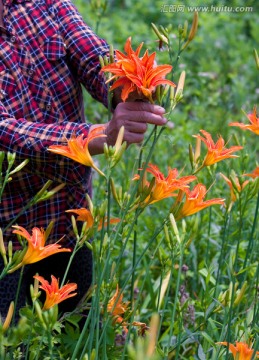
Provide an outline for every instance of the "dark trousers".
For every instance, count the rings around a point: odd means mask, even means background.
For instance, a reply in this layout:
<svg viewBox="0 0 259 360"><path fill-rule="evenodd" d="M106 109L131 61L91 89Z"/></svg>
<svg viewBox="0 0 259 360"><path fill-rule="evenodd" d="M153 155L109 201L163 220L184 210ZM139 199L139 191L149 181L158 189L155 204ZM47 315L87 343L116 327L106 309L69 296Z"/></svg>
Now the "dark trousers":
<svg viewBox="0 0 259 360"><path fill-rule="evenodd" d="M63 278L71 253L59 253L33 264L25 266L21 284L17 305L16 320L18 317L18 310L26 304L27 302L30 303L30 285L34 283L33 276L37 273L48 281L51 282L51 275L53 275L59 279L60 285ZM92 281L92 255L90 250L84 246L76 253L69 270L65 283L64 284L73 282L78 284L77 295L64 301L59 304L59 312L69 312L73 311L78 303L86 293ZM20 269L15 272L7 275L0 281L0 312L3 318L5 317L11 301L15 300L20 274ZM42 297L41 299L44 303L45 297L45 291L42 291ZM1 257L0 262L0 272L3 268L3 262Z"/></svg>

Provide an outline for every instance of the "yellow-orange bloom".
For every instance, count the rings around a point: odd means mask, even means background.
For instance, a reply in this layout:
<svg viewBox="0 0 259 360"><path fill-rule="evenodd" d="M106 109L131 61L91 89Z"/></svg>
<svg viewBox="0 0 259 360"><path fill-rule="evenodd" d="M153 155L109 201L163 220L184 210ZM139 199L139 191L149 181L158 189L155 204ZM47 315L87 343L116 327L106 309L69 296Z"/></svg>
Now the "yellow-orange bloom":
<svg viewBox="0 0 259 360"><path fill-rule="evenodd" d="M188 184L196 179L195 175L185 176L177 179L178 175L178 171L176 168L172 169L168 168L168 175L166 178L164 175L159 169L156 165L149 164L146 171L150 173L154 176L154 181L150 183L144 178L144 184L142 184L142 190L144 194L147 190L147 195L143 201L143 206L154 203L163 199L177 195L176 191L181 190L188 188ZM138 179L140 175L135 175L133 179Z"/></svg>
<svg viewBox="0 0 259 360"><path fill-rule="evenodd" d="M231 179L227 178L224 174L220 173L220 174L222 177L226 182L230 188L230 193L232 202L235 202L237 199L236 192L239 193L240 193L249 182L248 180L244 181L241 185L239 179L236 175L237 174L232 174L232 175Z"/></svg>
<svg viewBox="0 0 259 360"><path fill-rule="evenodd" d="M240 150L244 147L240 146L232 146L232 147L228 149L225 147L225 143L224 139L220 136L217 142L215 144L210 134L204 130L200 130L204 137L200 135L195 135L193 136L203 141L207 147L208 151L206 156L203 162L203 166L210 166L218 162L228 158L232 158L239 157L236 155L231 154L236 151Z"/></svg>
<svg viewBox="0 0 259 360"><path fill-rule="evenodd" d="M24 228L20 226L12 226L16 229L12 232L19 235L25 238L28 242L28 247L26 252L21 262L8 272L11 273L25 265L34 263L54 254L62 252L71 252L71 249L66 248L62 248L58 243L50 244L45 246L47 238L44 230L36 227L32 228L32 235L30 235L28 231Z"/></svg>
<svg viewBox="0 0 259 360"><path fill-rule="evenodd" d="M77 295L77 293L71 293L77 289L77 283L72 283L64 285L63 287L59 288L59 284L57 279L56 277L52 275L51 278L51 283L50 283L41 276L37 275L33 277L39 281L42 284L38 287L42 289L46 292L46 299L43 308L43 310L47 310L58 304L63 301L69 298Z"/></svg>
<svg viewBox="0 0 259 360"><path fill-rule="evenodd" d="M119 294L120 292L118 285L115 293L109 301L107 305L107 312L111 314L114 318L114 322L117 323L124 325L126 324L124 321L123 317L120 315L124 315L124 314L128 309L129 302L123 303L125 302L122 302L123 297L123 293Z"/></svg>
<svg viewBox="0 0 259 360"><path fill-rule="evenodd" d="M256 107L254 107L253 113L248 114L246 115L250 122L250 124L246 124L237 122L233 122L228 125L230 126L235 126L239 127L243 130L249 130L257 135L259 135L259 117L257 117L256 111Z"/></svg>
<svg viewBox="0 0 259 360"><path fill-rule="evenodd" d="M244 174L244 176L248 176L254 179L259 177L259 167L258 165L252 173L248 173Z"/></svg>
<svg viewBox="0 0 259 360"><path fill-rule="evenodd" d="M200 183L193 188L193 190L185 189L184 191L186 195L186 197L185 201L180 209L175 215L176 220L192 215L210 206L218 204L219 205L223 205L224 203L224 199L220 198L210 199L212 200L203 201L204 198L207 192L205 185L204 185Z"/></svg>
<svg viewBox="0 0 259 360"><path fill-rule="evenodd" d="M109 65L103 67L101 71L109 72L115 75L107 81L111 81L117 79L112 85L110 91L118 87L122 87L121 99L125 102L131 92L136 91L141 95L142 94L152 102L152 95L157 85L164 84L168 84L175 87L175 85L172 81L165 79L165 75L169 73L172 69L172 65L156 65L155 60L156 53L148 54L148 50L144 53L143 57L138 57L143 44L142 42L134 52L131 46L131 36L126 41L124 49L126 53L126 55L116 49L116 55L117 61Z"/></svg>
<svg viewBox="0 0 259 360"><path fill-rule="evenodd" d="M217 344L228 346L232 354L233 354L234 360L251 360L254 352L254 350L248 346L249 345L243 342L236 342L236 344L234 345L230 343L226 342L218 342ZM259 353L257 350L256 354L256 358L259 358Z"/></svg>
<svg viewBox="0 0 259 360"><path fill-rule="evenodd" d="M93 168L102 175L104 176L100 169L97 168L89 151L88 146L91 141L97 138L107 136L103 133L104 127L103 126L92 129L89 133L86 139L83 134L78 136L73 135L70 139L67 140L67 145L52 145L47 149L54 153L65 156L73 160L82 164Z"/></svg>

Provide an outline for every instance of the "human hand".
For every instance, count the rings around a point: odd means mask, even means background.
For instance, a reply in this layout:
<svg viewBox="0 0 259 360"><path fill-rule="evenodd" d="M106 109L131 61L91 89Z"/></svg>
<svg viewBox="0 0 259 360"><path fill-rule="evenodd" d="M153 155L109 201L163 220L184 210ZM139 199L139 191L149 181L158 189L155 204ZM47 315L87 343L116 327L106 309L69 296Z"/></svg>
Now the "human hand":
<svg viewBox="0 0 259 360"><path fill-rule="evenodd" d="M149 124L161 126L165 125L167 120L163 117L165 111L162 107L145 102L137 101L139 102L131 102L119 103L114 111L112 119L108 122L106 126L105 133L107 135L106 142L110 145L114 145L116 141L118 133L121 127L124 126L124 140L129 145L133 143L140 143L143 141L145 133Z"/></svg>

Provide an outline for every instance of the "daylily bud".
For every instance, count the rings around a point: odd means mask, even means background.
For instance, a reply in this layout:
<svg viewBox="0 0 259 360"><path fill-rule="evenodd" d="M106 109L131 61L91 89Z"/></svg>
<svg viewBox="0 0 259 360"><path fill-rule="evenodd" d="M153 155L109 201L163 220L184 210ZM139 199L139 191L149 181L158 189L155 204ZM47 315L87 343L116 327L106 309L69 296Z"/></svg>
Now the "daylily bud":
<svg viewBox="0 0 259 360"><path fill-rule="evenodd" d="M194 155L193 151L192 146L193 145L189 144L189 158L191 165L192 169L194 169L195 165L194 159Z"/></svg>
<svg viewBox="0 0 259 360"><path fill-rule="evenodd" d="M39 280L36 278L34 278L34 284L30 286L30 290L31 298L33 302L37 299L38 299L41 293L39 290Z"/></svg>
<svg viewBox="0 0 259 360"><path fill-rule="evenodd" d="M13 316L14 310L14 302L13 300L10 304L6 318L2 327L3 332L5 332L9 327Z"/></svg>
<svg viewBox="0 0 259 360"><path fill-rule="evenodd" d="M254 55L257 68L259 71L259 57L257 52L255 48L254 51Z"/></svg>
<svg viewBox="0 0 259 360"><path fill-rule="evenodd" d="M237 291L237 295L234 301L234 306L237 306L241 301L242 300L246 290L247 286L247 281L245 281L241 289Z"/></svg>
<svg viewBox="0 0 259 360"><path fill-rule="evenodd" d="M61 184L57 186L51 190L44 193L42 195L37 201L37 203L41 201L43 201L47 200L53 196L53 195L66 186L66 184L64 183L62 184Z"/></svg>
<svg viewBox="0 0 259 360"><path fill-rule="evenodd" d="M113 45L110 45L109 53L109 57L110 63L113 63L114 61L114 50Z"/></svg>
<svg viewBox="0 0 259 360"><path fill-rule="evenodd" d="M103 57L100 55L99 56L99 62L101 66L101 68L105 66Z"/></svg>
<svg viewBox="0 0 259 360"><path fill-rule="evenodd" d="M168 44L168 36L164 34L161 34L160 32L154 23L151 23L152 28L157 36L159 40L160 40L166 44L167 46Z"/></svg>
<svg viewBox="0 0 259 360"><path fill-rule="evenodd" d="M94 208L91 198L88 194L86 194L86 198L88 205L89 211L90 209L91 214L93 214L94 210Z"/></svg>
<svg viewBox="0 0 259 360"><path fill-rule="evenodd" d="M109 62L108 58L105 54L103 58L104 64L104 65L108 65L109 63Z"/></svg>
<svg viewBox="0 0 259 360"><path fill-rule="evenodd" d="M193 39L195 36L197 32L198 26L198 12L196 11L195 10L193 20L189 35L187 40L185 44L183 45L182 50L184 50Z"/></svg>
<svg viewBox="0 0 259 360"><path fill-rule="evenodd" d="M172 227L172 229L177 240L180 245L181 241L177 225L174 217L172 213L170 213L170 216L169 216Z"/></svg>
<svg viewBox="0 0 259 360"><path fill-rule="evenodd" d="M3 258L4 264L6 266L8 262L7 263L6 251L4 243L2 230L0 227L0 254L1 254Z"/></svg>
<svg viewBox="0 0 259 360"><path fill-rule="evenodd" d="M15 173L19 171L25 166L26 166L29 161L29 159L27 159L25 160L14 169L9 173L9 175L13 175Z"/></svg>
<svg viewBox="0 0 259 360"><path fill-rule="evenodd" d="M156 88L155 97L159 105L160 103L161 105L161 85L158 85Z"/></svg>
<svg viewBox="0 0 259 360"><path fill-rule="evenodd" d="M185 39L187 35L188 26L188 22L187 19L184 23L183 34L182 35L183 39Z"/></svg>
<svg viewBox="0 0 259 360"><path fill-rule="evenodd" d="M168 38L168 33L169 33L167 28L164 28L161 24L159 27L161 32L164 33L162 34Z"/></svg>
<svg viewBox="0 0 259 360"><path fill-rule="evenodd" d="M198 26L198 12L196 11L195 10L194 14L192 26L189 34L188 39L189 42L192 41L195 36L197 32Z"/></svg>
<svg viewBox="0 0 259 360"><path fill-rule="evenodd" d="M78 236L78 230L76 220L74 216L72 214L71 219L71 221L74 234L77 236Z"/></svg>
<svg viewBox="0 0 259 360"><path fill-rule="evenodd" d="M9 263L12 258L13 254L13 246L12 241L9 241L8 244L8 253Z"/></svg>
<svg viewBox="0 0 259 360"><path fill-rule="evenodd" d="M183 95L183 91L184 87L185 79L186 74L185 71L182 71L182 72L179 79L176 92L175 91L175 95L174 97L177 103L182 99Z"/></svg>
<svg viewBox="0 0 259 360"><path fill-rule="evenodd" d="M195 149L194 158L195 163L197 163L198 159L200 158L201 148L201 140L200 138L196 138L196 145Z"/></svg>
<svg viewBox="0 0 259 360"><path fill-rule="evenodd" d="M43 186L41 190L34 196L34 199L35 203L39 201L40 201L41 198L45 193L49 187L52 183L51 179L50 181L49 179Z"/></svg>
<svg viewBox="0 0 259 360"><path fill-rule="evenodd" d="M12 153L8 152L7 154L7 158L9 167L10 167L12 166L14 162L16 157L16 153Z"/></svg>

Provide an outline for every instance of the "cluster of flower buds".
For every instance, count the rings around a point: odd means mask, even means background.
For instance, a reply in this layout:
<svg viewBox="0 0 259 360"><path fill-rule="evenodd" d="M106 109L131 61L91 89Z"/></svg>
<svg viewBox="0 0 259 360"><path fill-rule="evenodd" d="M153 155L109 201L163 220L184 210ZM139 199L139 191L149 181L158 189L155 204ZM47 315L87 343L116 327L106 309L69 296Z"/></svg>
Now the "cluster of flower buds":
<svg viewBox="0 0 259 360"><path fill-rule="evenodd" d="M104 154L106 157L108 161L109 167L111 169L119 162L127 146L127 142L123 142L124 132L124 126L122 126L119 131L116 141L116 142L114 146L108 146L108 144L106 142L104 145Z"/></svg>

